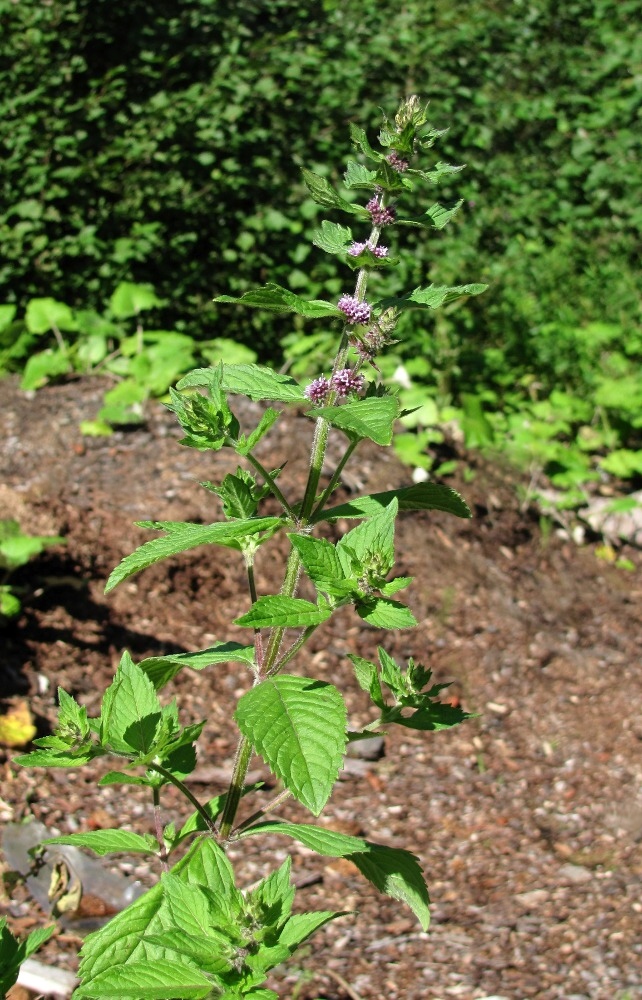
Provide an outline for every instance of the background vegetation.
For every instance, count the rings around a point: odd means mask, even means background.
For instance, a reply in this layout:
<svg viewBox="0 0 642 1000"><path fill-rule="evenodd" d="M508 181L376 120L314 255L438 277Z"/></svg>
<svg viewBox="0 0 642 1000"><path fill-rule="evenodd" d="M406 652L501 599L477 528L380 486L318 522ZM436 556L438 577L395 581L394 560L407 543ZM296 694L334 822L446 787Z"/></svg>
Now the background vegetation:
<svg viewBox="0 0 642 1000"><path fill-rule="evenodd" d="M278 0L180 0L171 3L114 5L105 0L0 1L0 302L0 366L21 371L33 353L47 347L56 355L58 372L69 367L102 365L115 344L133 390L132 357L160 341L141 341L138 309L113 311L113 293L124 282L150 285L147 328L183 335L183 363L211 357L221 337L252 347L262 359L285 360L298 371L314 370L315 328L212 304L212 298L274 280L310 297L340 294L346 277L309 241L319 216L299 178L302 164L324 173L331 162L337 184L349 149L348 121L375 128L381 106L390 113L405 92L429 97L436 127L451 127L438 156L468 168L438 195L442 201L466 199L457 223L414 252L412 268L397 279L405 285L490 281L486 295L452 306L433 321L410 315L387 375L401 367L406 393L431 397L401 449L416 464L430 465L431 424L455 417L474 446L501 441L516 460L546 469L573 504L586 483L609 472L637 481L641 475L642 382L638 374L642 351L637 273L641 226L639 141L642 57L637 0L406 0L363 0L358 4ZM27 306L36 297L67 304L66 328L28 321ZM51 356L33 377L33 385L52 374ZM107 346L89 349L86 338L92 333Z"/></svg>

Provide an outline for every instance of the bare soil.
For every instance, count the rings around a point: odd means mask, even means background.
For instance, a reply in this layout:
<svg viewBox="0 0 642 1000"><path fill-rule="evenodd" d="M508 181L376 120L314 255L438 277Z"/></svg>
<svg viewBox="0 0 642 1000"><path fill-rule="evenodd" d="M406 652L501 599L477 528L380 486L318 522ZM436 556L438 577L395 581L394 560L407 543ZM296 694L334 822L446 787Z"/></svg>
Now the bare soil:
<svg viewBox="0 0 642 1000"><path fill-rule="evenodd" d="M300 658L297 669L340 686L354 726L373 718L344 653L373 657L380 641L399 659L415 655L476 718L448 732L432 734L390 729L379 761L352 760L319 822L414 851L424 866L433 901L431 929L425 934L405 907L374 892L349 863L323 860L282 839L249 841L234 856L242 886L255 881L291 852L300 908L359 910L324 929L270 984L283 998L348 1000L479 998L494 994L512 1000L620 1000L642 997L642 720L642 610L640 574L615 569L597 558L594 543L580 548L553 533L541 536L537 514L520 508L514 472L462 455L469 481L448 480L462 491L476 515L469 522L437 513L401 516L397 535L398 571L416 577L407 599L420 623L417 629L380 635L347 610L335 615ZM104 438L82 438L78 424L96 414L104 387L99 380L69 382L28 396L7 380L0 382L0 517L14 517L31 533L65 535L66 545L47 552L13 577L27 592L24 614L2 632L1 711L26 698L42 735L52 730L58 684L95 711L125 647L135 658L197 649L244 632L226 624L248 607L243 568L228 550L198 550L149 569L104 597L104 582L115 564L148 536L131 522L148 518L213 521L218 517L217 499L196 484L234 469L233 456L181 449L174 417L155 405L143 427ZM3 821L33 817L60 833L114 825L146 833L154 828L150 808L139 790L96 786L96 768L73 771L23 770L11 762L17 751L0 748L0 808ZM238 664L180 674L167 694L177 697L183 722L207 718L193 790L204 800L224 790L235 748L229 718L250 681ZM293 497L302 480L312 424L299 414L283 414L262 459L273 468L287 458L283 488ZM341 493L387 489L410 483L410 476L391 453L365 447L346 474ZM73 970L90 906L69 917L39 958ZM2 910L21 933L50 920L5 870ZM258 565L259 591L272 593L280 584L277 544ZM112 868L151 884L158 874L128 857L112 861ZM164 819L180 820L191 810L168 791ZM288 804L281 815L309 821L301 806ZM248 809L264 804L273 793L269 786ZM251 768L273 786L260 759ZM247 403L238 411L242 419L253 415Z"/></svg>

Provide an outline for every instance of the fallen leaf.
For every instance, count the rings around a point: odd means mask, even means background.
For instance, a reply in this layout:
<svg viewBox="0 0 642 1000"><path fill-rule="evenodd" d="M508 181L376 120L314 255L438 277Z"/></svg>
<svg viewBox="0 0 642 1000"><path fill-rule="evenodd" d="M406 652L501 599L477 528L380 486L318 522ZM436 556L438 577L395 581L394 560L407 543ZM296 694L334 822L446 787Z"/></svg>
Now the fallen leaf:
<svg viewBox="0 0 642 1000"><path fill-rule="evenodd" d="M33 717L25 700L20 700L4 715L0 717L0 743L8 747L22 747L29 743L36 735L37 731L33 721Z"/></svg>

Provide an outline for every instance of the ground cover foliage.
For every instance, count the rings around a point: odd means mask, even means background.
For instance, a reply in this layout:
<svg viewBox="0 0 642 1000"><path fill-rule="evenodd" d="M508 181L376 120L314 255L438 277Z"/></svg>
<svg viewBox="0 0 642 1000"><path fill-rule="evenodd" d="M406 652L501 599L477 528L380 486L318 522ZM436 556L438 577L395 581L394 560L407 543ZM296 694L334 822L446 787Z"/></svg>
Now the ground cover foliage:
<svg viewBox="0 0 642 1000"><path fill-rule="evenodd" d="M17 308L1 332L4 369L23 369L26 354L14 351L14 318L23 319L30 299L47 297L109 319L110 298L123 281L150 285L156 295L145 329L171 331L201 343L222 337L253 347L263 361L283 352L292 371L313 370L322 347L302 318L224 311L211 300L223 290L237 295L269 278L311 299L341 292L335 261L310 243L320 216L300 177L304 162L337 183L339 175L326 164L342 162L349 150L347 120L375 121L380 103L390 112L401 94L415 89L431 97L434 125L451 127L442 147L445 160L468 163L451 188L442 184L443 199L464 197L463 209L447 237L425 244L408 235L413 252L391 279L380 278L382 293L430 280L488 280L490 293L470 303L455 303L436 316L409 314L400 328L401 343L386 363L389 378L402 366L407 395L432 399L413 419L399 450L413 464L430 468L434 423L457 419L471 445L507 447L516 461L545 470L571 505L589 482L608 472L636 481L641 473L638 363L642 352L635 270L641 215L637 197L640 167L634 156L640 104L640 42L633 0L574 0L562 6L550 2L380 3L215 3L198 0L156 7L153 20L142 3L121 11L106 3L56 0L47 6L0 1L1 134L3 206L0 218L0 300ZM113 404L130 414L141 398L130 386ZM50 328L26 349L55 346Z"/></svg>

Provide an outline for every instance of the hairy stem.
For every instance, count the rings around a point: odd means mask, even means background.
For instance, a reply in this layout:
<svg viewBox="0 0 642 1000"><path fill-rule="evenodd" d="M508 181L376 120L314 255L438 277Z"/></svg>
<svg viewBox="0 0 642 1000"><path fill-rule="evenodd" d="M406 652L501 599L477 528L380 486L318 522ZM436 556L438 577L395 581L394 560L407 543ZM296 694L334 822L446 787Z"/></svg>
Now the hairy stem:
<svg viewBox="0 0 642 1000"><path fill-rule="evenodd" d="M222 841L228 840L231 831L242 793L253 750L251 743L246 737L242 736L238 744L231 782L227 793L219 830L219 836Z"/></svg>
<svg viewBox="0 0 642 1000"><path fill-rule="evenodd" d="M162 821L160 807L160 789L155 786L152 790L153 794L153 804L155 831L156 836L159 846L159 856L162 866L165 871L169 870L167 858L168 858L167 851L165 846Z"/></svg>
<svg viewBox="0 0 642 1000"><path fill-rule="evenodd" d="M329 498L335 489L339 481L342 472L357 446L359 442L355 440L351 442L339 463L329 483L311 514L311 519L313 522L323 509Z"/></svg>
<svg viewBox="0 0 642 1000"><path fill-rule="evenodd" d="M147 765L149 769L155 771L163 776L179 790L191 803L204 820L208 828L212 834L216 834L216 830L215 823L209 815L204 807L183 782L161 765L152 761Z"/></svg>
<svg viewBox="0 0 642 1000"><path fill-rule="evenodd" d="M275 478L268 472L262 464L252 453L248 453L246 457L256 470L264 479L270 490L279 502L288 516L294 519L295 515L276 482Z"/></svg>

